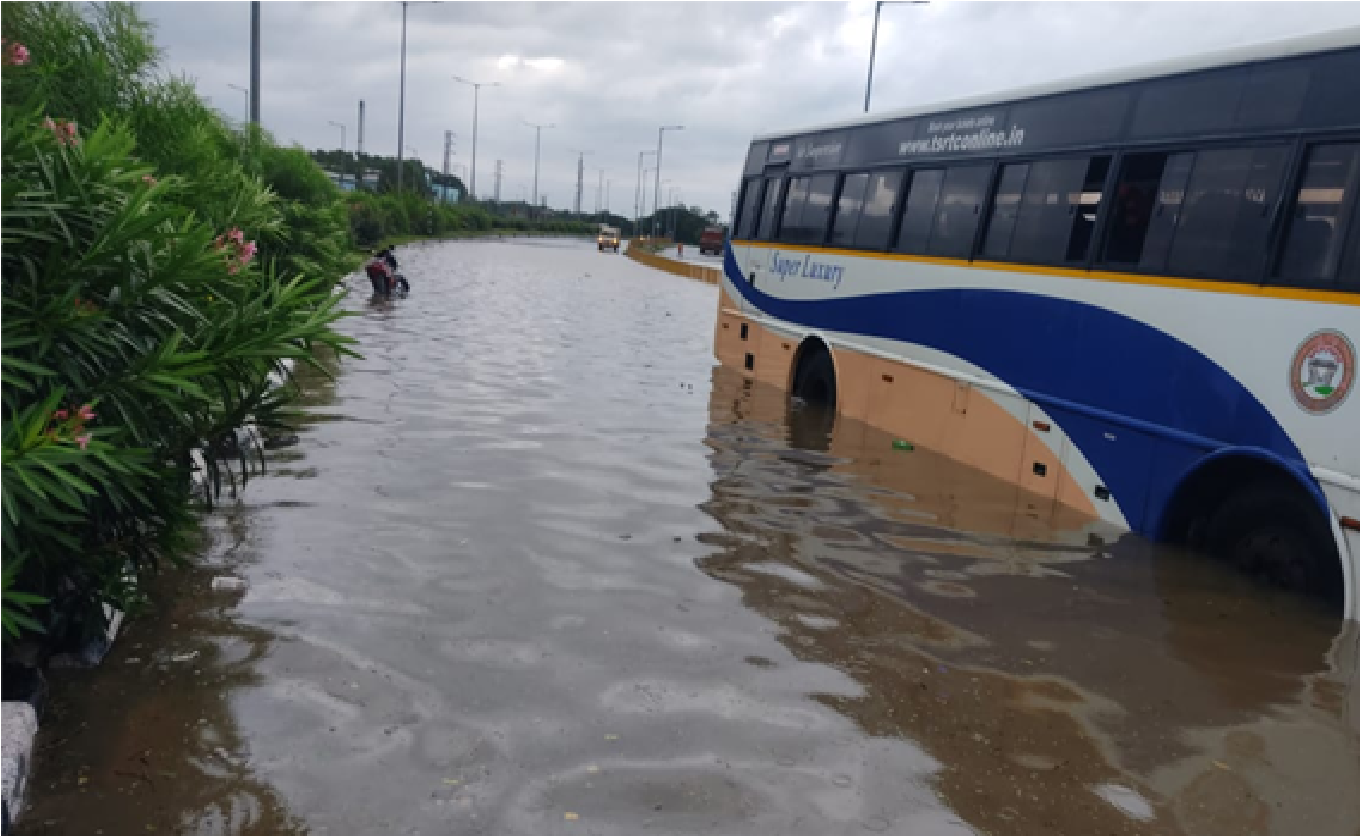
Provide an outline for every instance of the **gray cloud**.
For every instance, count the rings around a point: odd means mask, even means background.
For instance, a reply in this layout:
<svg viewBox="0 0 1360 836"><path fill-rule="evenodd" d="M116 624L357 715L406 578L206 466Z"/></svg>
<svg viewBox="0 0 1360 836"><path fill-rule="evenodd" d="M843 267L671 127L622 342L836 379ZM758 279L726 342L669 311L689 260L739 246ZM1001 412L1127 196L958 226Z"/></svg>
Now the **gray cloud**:
<svg viewBox="0 0 1360 836"><path fill-rule="evenodd" d="M583 207L593 209L599 168L612 183L610 208L631 215L639 150L654 149L659 124L684 124L684 132L667 133L662 175L683 193L684 202L727 213L750 136L768 130L851 117L861 112L873 3L471 3L409 5L405 142L430 166L441 167L444 129L457 132L455 162L467 166L471 154L472 90L451 80L451 74L503 84L480 93L477 191L490 195L494 160L505 160L502 198L516 199L532 188L534 133L522 120L558 125L544 132L539 189L556 208L573 205L577 149L589 150ZM1360 23L1359 3L935 3L883 7L873 99L877 111L1242 44ZM344 121L353 148L359 99L367 101L366 151L396 153L401 5L395 2L349 3L266 2L263 8L262 119L277 138L311 147L337 147L339 136L328 120ZM164 70L196 78L200 92L233 119L241 118L244 96L226 84L248 84L249 3L141 3L165 52Z"/></svg>

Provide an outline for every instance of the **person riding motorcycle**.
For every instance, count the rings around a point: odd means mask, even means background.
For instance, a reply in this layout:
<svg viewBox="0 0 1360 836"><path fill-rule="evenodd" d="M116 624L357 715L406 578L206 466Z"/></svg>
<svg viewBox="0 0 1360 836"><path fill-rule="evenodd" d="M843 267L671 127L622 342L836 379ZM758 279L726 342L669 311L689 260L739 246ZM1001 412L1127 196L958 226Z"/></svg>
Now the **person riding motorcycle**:
<svg viewBox="0 0 1360 836"><path fill-rule="evenodd" d="M394 247L389 245L383 253L385 263L388 268L393 281L393 288L406 293L410 293L410 287L409 283L403 275L397 272L398 264L394 251Z"/></svg>
<svg viewBox="0 0 1360 836"><path fill-rule="evenodd" d="M374 296L390 296L392 288L391 271L384 256L384 251L380 250L374 252L372 257L365 267L365 271L371 282Z"/></svg>

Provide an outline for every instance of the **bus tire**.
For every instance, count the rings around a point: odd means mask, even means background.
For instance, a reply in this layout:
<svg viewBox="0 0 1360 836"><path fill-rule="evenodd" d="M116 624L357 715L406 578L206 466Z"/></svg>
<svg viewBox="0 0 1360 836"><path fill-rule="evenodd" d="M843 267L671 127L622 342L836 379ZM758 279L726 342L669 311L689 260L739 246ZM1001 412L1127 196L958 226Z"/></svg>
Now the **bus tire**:
<svg viewBox="0 0 1360 836"><path fill-rule="evenodd" d="M1261 577L1276 586L1336 606L1344 602L1343 577L1339 560L1327 521L1315 502L1300 489L1273 481L1253 483L1231 493L1209 519L1204 534L1205 544L1211 552L1249 574Z"/></svg>
<svg viewBox="0 0 1360 836"><path fill-rule="evenodd" d="M819 340L813 345L807 346L801 353L795 374L791 394L807 404L818 406L834 411L837 401L837 391L834 365L829 350Z"/></svg>

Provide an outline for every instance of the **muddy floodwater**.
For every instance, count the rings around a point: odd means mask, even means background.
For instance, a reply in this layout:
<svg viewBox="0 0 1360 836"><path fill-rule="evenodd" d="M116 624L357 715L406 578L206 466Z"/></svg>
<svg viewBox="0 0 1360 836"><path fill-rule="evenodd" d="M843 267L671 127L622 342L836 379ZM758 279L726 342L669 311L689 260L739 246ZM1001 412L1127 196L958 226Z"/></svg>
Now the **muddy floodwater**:
<svg viewBox="0 0 1360 836"><path fill-rule="evenodd" d="M1360 828L1360 689L1356 632L1290 599L1262 591L1208 562L1085 526L926 450L894 449L893 439L842 420L831 430L712 360L717 288L650 270L586 242L515 242L428 244L401 253L414 295L388 304L369 304L362 276L349 279L354 316L342 323L366 356L337 365L334 380L304 374L306 416L296 445L267 453L268 471L208 519L206 552L194 568L166 577L159 611L131 626L101 669L57 672L22 832L60 834L808 834L1141 834L1354 836ZM218 575L243 577L245 590L212 590Z"/></svg>

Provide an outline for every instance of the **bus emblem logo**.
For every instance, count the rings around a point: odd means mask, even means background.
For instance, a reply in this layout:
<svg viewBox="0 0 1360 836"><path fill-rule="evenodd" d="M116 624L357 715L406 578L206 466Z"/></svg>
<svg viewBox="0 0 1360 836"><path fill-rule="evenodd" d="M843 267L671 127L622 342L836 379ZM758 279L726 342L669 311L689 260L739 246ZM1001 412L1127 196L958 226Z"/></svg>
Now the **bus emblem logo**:
<svg viewBox="0 0 1360 836"><path fill-rule="evenodd" d="M1356 356L1355 349L1345 335L1336 330L1323 330L1313 334L1301 344L1295 353L1290 372L1290 387L1296 402L1302 409L1315 414L1325 414L1337 408L1350 392L1356 375Z"/></svg>

